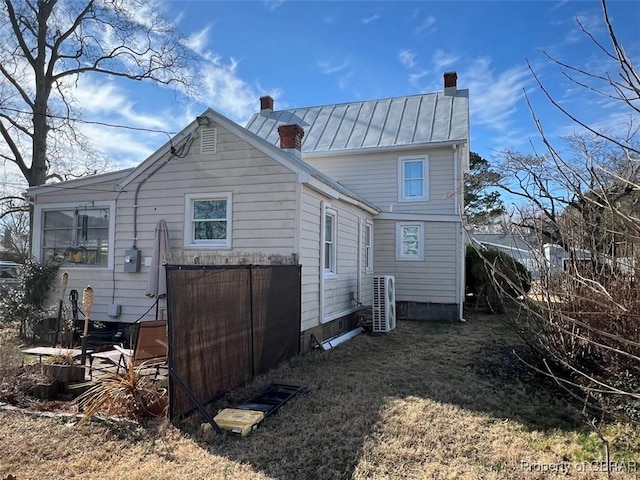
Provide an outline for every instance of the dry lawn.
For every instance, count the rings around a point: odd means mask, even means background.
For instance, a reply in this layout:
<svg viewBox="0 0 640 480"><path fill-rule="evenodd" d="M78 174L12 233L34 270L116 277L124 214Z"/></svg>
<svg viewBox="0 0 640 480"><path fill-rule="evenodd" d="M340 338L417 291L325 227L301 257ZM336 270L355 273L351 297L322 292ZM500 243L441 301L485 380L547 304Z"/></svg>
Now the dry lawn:
<svg viewBox="0 0 640 480"><path fill-rule="evenodd" d="M261 377L212 406L214 411L246 398L269 382L307 384L311 391L286 405L248 437L201 435L197 416L186 419L179 429L164 423L136 426L126 424L94 423L79 427L65 419L42 418L15 412L0 412L0 480L12 473L18 480L37 479L213 479L510 479L555 477L542 470L562 463L569 468L567 478L609 479L590 462L603 460L602 442L561 399L552 396L544 384L509 355L510 346L516 343L509 330L495 317L474 317L464 324L444 324L421 322L400 322L396 331L381 337L362 335L330 351L310 353ZM614 462L638 461L636 471L640 472L640 442L638 432L627 425L607 425L604 430ZM613 472L611 478L636 478L636 472ZM614 469L633 469L633 463L615 463Z"/></svg>

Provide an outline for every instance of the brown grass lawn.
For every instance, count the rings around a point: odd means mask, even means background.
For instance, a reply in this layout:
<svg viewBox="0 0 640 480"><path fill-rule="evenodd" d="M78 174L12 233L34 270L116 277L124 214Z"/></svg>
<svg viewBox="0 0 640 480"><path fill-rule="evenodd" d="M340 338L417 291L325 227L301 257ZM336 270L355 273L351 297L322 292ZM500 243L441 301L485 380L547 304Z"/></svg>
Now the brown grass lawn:
<svg viewBox="0 0 640 480"><path fill-rule="evenodd" d="M63 419L42 418L9 411L0 412L0 480L12 473L18 480L71 479L213 479L493 479L548 478L549 474L538 470L567 465L569 478L609 479L589 462L603 460L602 442L559 397L553 397L543 382L510 356L510 346L518 343L497 317L473 316L464 325L410 321L400 322L396 331L381 337L362 335L330 351L307 354L259 378L211 407L215 411L244 399L270 382L308 384L311 391L286 405L248 437L210 436L200 432L200 418L190 417L178 428L162 423L137 426L113 423L93 423L79 427ZM631 461L638 461L636 471L640 472L640 435L630 426L611 424L604 427L615 469L634 470ZM640 473L614 471L610 478L634 478Z"/></svg>

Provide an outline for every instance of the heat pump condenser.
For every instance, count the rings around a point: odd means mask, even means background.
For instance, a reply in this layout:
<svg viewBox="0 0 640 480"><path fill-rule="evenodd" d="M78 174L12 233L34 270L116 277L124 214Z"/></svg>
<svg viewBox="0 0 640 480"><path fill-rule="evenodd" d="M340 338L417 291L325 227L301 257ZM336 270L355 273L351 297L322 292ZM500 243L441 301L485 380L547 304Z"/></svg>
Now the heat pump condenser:
<svg viewBox="0 0 640 480"><path fill-rule="evenodd" d="M388 275L375 275L373 278L373 301L372 312L373 322L372 331L375 333L381 333L388 332L396 328L395 281L394 276Z"/></svg>

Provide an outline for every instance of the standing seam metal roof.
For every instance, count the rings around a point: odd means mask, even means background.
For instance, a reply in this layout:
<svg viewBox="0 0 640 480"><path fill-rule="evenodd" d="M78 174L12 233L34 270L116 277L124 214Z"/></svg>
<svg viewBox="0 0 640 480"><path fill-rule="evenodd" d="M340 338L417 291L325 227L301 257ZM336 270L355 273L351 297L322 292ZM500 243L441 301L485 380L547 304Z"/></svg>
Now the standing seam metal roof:
<svg viewBox="0 0 640 480"><path fill-rule="evenodd" d="M288 124L299 124L305 129L302 149L303 153L309 153L354 150L368 148L402 146L459 140L464 141L468 140L469 124L469 113L468 90L459 90L453 95L446 95L442 92L402 97L273 111L266 111L254 114L245 128L277 146L279 141L278 126Z"/></svg>

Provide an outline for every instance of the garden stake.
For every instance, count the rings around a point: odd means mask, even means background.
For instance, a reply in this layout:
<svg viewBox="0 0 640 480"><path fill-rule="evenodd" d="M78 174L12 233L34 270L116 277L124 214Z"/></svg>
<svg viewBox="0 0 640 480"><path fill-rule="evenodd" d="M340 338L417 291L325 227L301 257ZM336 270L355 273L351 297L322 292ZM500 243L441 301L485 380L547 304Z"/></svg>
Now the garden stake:
<svg viewBox="0 0 640 480"><path fill-rule="evenodd" d="M89 284L83 291L83 303L85 320L84 322L83 337L82 335L81 365L85 365L87 345L88 330L91 310L93 303L93 290Z"/></svg>
<svg viewBox="0 0 640 480"><path fill-rule="evenodd" d="M59 334L62 314L64 298L68 282L69 275L65 271L62 276L61 285L61 294L59 302L59 307L58 311L56 329L54 341L54 346L58 345Z"/></svg>

